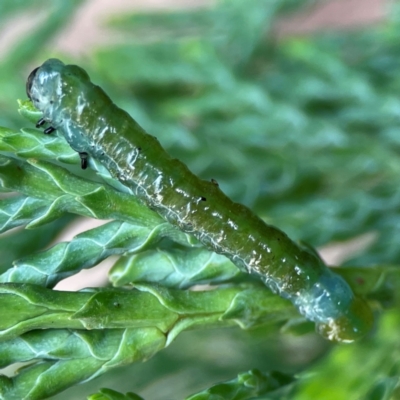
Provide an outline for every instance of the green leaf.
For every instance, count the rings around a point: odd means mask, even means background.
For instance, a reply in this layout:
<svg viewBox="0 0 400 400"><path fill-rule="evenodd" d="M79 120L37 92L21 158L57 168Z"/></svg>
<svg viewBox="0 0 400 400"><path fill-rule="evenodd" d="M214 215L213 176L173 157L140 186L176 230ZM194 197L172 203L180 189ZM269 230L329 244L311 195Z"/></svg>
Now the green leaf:
<svg viewBox="0 0 400 400"><path fill-rule="evenodd" d="M144 400L144 399L136 394L130 392L125 394L125 395L114 390L103 388L97 393L89 396L87 400Z"/></svg>
<svg viewBox="0 0 400 400"><path fill-rule="evenodd" d="M19 107L18 111L22 117L23 117L29 121L33 124L36 124L42 117L42 113L35 108L30 100L20 100L19 98L18 103Z"/></svg>
<svg viewBox="0 0 400 400"><path fill-rule="evenodd" d="M251 370L247 372L239 374L236 379L226 382L218 384L202 392L190 396L185 400L248 400L265 395L292 383L295 379L289 375L278 372L273 372L263 373L257 370Z"/></svg>
<svg viewBox="0 0 400 400"><path fill-rule="evenodd" d="M55 358L56 360L39 361L21 369L19 373L12 378L1 377L0 386L0 398L6 399L29 398L33 400L39 400L60 392L70 386L95 377L118 365L127 364L139 360L147 359L164 346L165 342L165 336L155 328L143 328L139 330L134 329L85 332L77 331L73 332L55 331L56 338L72 338L66 342L65 350L61 356L50 354L50 358ZM71 354L69 349L73 350L77 344L86 349L85 353L76 352ZM35 342L34 338L26 337L26 343L29 344L31 339Z"/></svg>
<svg viewBox="0 0 400 400"><path fill-rule="evenodd" d="M113 218L130 220L135 222L140 221L155 222L159 223L163 219L143 205L134 197L119 192L111 188L80 178L64 169L53 164L32 159L27 162L20 161L5 157L1 157L0 174L0 185L4 190L13 191L18 191L28 196L48 201L54 210L59 209L101 219ZM102 205L106 201L109 205L106 210Z"/></svg>
<svg viewBox="0 0 400 400"><path fill-rule="evenodd" d="M26 284L0 284L0 352L1 366L6 366L18 361L30 361L44 359L24 368L14 378L3 378L4 383L0 390L2 398L28 397L34 399L44 398L81 381L91 379L109 369L139 360L145 360L169 344L182 330L209 325L230 326L234 324L249 326L266 320L265 316L280 309L280 321L295 310L290 303L271 294L265 287L257 286L242 289L237 287L216 289L212 291L194 292L167 289L162 287L141 285L134 291L115 289L95 289L78 292L59 292ZM249 303L257 303L265 296L262 306L252 307L244 314L235 311L239 303L235 300L243 293L249 297ZM276 323L276 319L270 319L267 323ZM47 385L52 380L58 383L54 385ZM253 318L254 324L248 323Z"/></svg>
<svg viewBox="0 0 400 400"><path fill-rule="evenodd" d="M153 249L129 256L119 258L110 271L109 278L114 286L122 286L138 282L159 283L167 287L186 288L198 284L215 284L228 281L243 274L225 257L201 248L190 248L164 241L159 244L156 249Z"/></svg>

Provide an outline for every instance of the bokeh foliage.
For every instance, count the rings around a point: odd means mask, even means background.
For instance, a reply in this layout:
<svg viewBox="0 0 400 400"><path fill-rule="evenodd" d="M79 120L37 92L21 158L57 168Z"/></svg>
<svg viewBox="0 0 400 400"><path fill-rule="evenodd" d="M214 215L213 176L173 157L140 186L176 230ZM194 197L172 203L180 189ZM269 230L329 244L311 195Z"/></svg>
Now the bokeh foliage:
<svg viewBox="0 0 400 400"><path fill-rule="evenodd" d="M2 230L29 223L34 230L15 230L2 235L0 265L3 277L16 276L10 265L16 259L24 281L50 287L61 278L85 266L79 257L87 251L94 261L135 248L141 252L119 260L110 279L113 284L126 284L128 279L185 288L191 284L230 281L235 289L244 284L256 291L259 287L218 258L206 270L196 264L208 256L148 213L142 219L140 205L127 209L124 195L105 185L100 189L80 171L64 172L60 169L77 160L60 138L50 139L31 129L17 136L15 132L28 123L16 113L16 98L24 98L24 82L29 71L52 55L82 66L118 105L130 112L147 131L158 137L171 154L186 162L190 168L204 179L216 178L226 194L250 207L267 221L295 238L317 246L374 231L377 240L368 248L349 259L341 272L358 292L368 295L378 314L385 308L372 335L353 345L332 347L310 333L310 328L277 299L280 312L248 332L233 329L184 332L172 345L148 362L113 371L92 382L68 390L54 398L80 398L104 386L124 392L133 391L152 399L182 398L198 391L189 398L254 398L251 384L259 389L259 398L390 399L399 393L398 337L399 319L398 238L400 193L398 189L400 137L399 126L400 53L398 42L400 11L393 3L386 21L374 27L343 32L333 31L277 40L273 27L278 17L299 7L294 0L220 0L215 7L180 12L146 13L113 17L105 28L123 32L126 42L88 50L85 60L75 59L51 48L54 38L70 21L83 2L38 0L29 2L1 1L0 24L5 24L20 11L33 14L41 10L49 12L39 25L15 42L11 51L0 60L0 125L8 128L9 134L3 133L1 168L4 191L15 190L23 194L2 200ZM39 344L50 339L34 331L10 340L22 341L44 360L36 369L68 365L63 342L87 344L87 353L95 343L116 343L117 329L111 339L89 339L82 333L66 335L67 328L77 329L75 325L54 331L54 346L47 356ZM116 219L103 230L84 232L80 238L38 255L74 217L66 212ZM233 309L243 317L248 306L250 315L263 305L262 294L251 308L249 301L235 302ZM113 215L101 215L104 197L121 206ZM105 390L92 399L118 399L121 395ZM59 254L67 254L68 272L54 262ZM14 166L24 170L24 181L7 172ZM163 299L172 289L148 289ZM112 357L95 359L105 370ZM120 301L112 300L106 307L121 307ZM160 339L159 333L152 330L146 337ZM179 261L190 269L171 268ZM69 173L78 174L77 181L68 181ZM29 376L33 370L24 369L20 376ZM7 390L7 380L2 380L0 387ZM290 375L274 375L273 369ZM9 155L18 153L17 159L9 159ZM96 240L100 231L104 242ZM254 367L266 373L253 372Z"/></svg>

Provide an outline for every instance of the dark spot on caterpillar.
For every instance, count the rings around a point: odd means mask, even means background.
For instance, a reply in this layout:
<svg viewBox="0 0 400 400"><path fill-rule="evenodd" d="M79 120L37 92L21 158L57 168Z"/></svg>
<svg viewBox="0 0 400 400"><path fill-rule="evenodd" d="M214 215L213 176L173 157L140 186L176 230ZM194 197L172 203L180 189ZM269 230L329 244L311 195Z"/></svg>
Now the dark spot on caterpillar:
<svg viewBox="0 0 400 400"><path fill-rule="evenodd" d="M54 101L52 100L51 99L50 104L54 104Z"/></svg>
<svg viewBox="0 0 400 400"><path fill-rule="evenodd" d="M211 178L211 183L218 187L219 187L219 184L218 183L215 179Z"/></svg>
<svg viewBox="0 0 400 400"><path fill-rule="evenodd" d="M365 284L365 280L361 277L357 277L356 280L359 285L363 285Z"/></svg>
<svg viewBox="0 0 400 400"><path fill-rule="evenodd" d="M141 152L142 148L141 147L137 147L137 151L140 152Z"/></svg>
<svg viewBox="0 0 400 400"><path fill-rule="evenodd" d="M200 201L206 201L206 197L201 196L203 197L199 198L202 200Z"/></svg>
<svg viewBox="0 0 400 400"><path fill-rule="evenodd" d="M118 308L122 305L118 302L114 302L113 305L114 307Z"/></svg>

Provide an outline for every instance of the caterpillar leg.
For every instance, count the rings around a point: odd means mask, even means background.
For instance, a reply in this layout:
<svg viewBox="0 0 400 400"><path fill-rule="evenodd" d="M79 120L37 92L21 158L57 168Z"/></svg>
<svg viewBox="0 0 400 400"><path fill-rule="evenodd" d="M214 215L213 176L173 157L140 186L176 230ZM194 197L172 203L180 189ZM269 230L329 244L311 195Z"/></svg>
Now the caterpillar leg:
<svg viewBox="0 0 400 400"><path fill-rule="evenodd" d="M45 135L46 134L50 134L56 130L57 129L51 126L49 127L44 130Z"/></svg>
<svg viewBox="0 0 400 400"><path fill-rule="evenodd" d="M88 158L88 153L84 152L80 152L77 154L79 154L81 161L81 167L82 169L86 169L88 164L87 162Z"/></svg>
<svg viewBox="0 0 400 400"><path fill-rule="evenodd" d="M43 126L47 121L43 118L42 118L35 124L36 128L39 128ZM57 129L51 126L47 128L44 131L45 134L50 134Z"/></svg>
<svg viewBox="0 0 400 400"><path fill-rule="evenodd" d="M44 118L42 118L36 123L35 127L36 125L36 128L38 128L44 125L46 122Z"/></svg>

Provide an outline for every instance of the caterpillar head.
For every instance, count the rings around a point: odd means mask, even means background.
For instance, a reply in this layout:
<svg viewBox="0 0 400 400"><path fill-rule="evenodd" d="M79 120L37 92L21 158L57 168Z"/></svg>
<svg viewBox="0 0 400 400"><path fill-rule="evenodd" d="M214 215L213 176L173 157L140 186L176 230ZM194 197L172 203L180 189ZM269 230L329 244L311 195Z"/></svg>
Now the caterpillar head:
<svg viewBox="0 0 400 400"><path fill-rule="evenodd" d="M61 61L57 59L49 59L31 72L27 80L26 87L27 96L38 110L42 111L45 119L56 123L62 113L60 110L64 110L70 106L70 102L85 96L84 86L86 82L90 82L88 74L81 68L75 65L66 65Z"/></svg>
<svg viewBox="0 0 400 400"><path fill-rule="evenodd" d="M44 113L55 104L57 103L62 96L62 82L61 75L65 65L60 60L54 59L49 59L41 66L34 69L30 74L27 80L26 86L26 90L28 97L36 108Z"/></svg>

